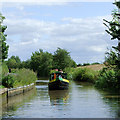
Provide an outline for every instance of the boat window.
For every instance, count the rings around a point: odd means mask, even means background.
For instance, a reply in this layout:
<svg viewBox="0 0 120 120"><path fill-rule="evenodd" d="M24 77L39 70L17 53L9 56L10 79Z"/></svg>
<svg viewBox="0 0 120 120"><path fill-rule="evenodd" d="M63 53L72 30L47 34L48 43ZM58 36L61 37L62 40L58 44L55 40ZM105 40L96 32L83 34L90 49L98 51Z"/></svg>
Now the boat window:
<svg viewBox="0 0 120 120"><path fill-rule="evenodd" d="M64 73L62 74L63 78L67 79L67 73Z"/></svg>
<svg viewBox="0 0 120 120"><path fill-rule="evenodd" d="M54 74L51 74L50 76L50 80L53 80L54 78Z"/></svg>

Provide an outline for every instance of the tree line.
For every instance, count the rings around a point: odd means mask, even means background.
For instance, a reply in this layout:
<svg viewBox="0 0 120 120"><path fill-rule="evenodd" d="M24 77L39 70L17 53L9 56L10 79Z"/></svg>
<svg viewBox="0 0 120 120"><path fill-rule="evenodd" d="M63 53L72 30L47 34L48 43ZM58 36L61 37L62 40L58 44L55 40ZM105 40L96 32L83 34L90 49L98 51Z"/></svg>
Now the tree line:
<svg viewBox="0 0 120 120"><path fill-rule="evenodd" d="M45 52L41 49L38 50L33 53L32 54L31 58L25 61L21 61L19 57L20 56L11 56L6 62L7 65L9 69L13 69L14 67L14 69L18 68L19 69L24 68L31 69L35 72L36 72L38 76L42 77L50 75L49 74L51 69L59 69L63 70L67 67L75 67L77 66L75 62L71 57L69 52L67 50L59 48L57 48L57 49L54 53L54 54L47 52Z"/></svg>

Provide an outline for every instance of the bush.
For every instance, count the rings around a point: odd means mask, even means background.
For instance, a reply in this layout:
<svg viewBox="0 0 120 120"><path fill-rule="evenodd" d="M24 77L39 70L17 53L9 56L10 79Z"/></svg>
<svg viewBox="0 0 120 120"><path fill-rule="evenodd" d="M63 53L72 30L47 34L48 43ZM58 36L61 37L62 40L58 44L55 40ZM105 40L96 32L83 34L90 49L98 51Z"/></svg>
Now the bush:
<svg viewBox="0 0 120 120"><path fill-rule="evenodd" d="M0 85L0 89L3 88L5 87L2 85Z"/></svg>
<svg viewBox="0 0 120 120"><path fill-rule="evenodd" d="M36 73L35 73L32 71L28 69L18 69L20 70L16 70L16 73L12 73L6 76L2 79L2 84L6 87L10 88L13 87L11 88L21 86L28 85L35 82L37 79L36 75L37 77Z"/></svg>
<svg viewBox="0 0 120 120"><path fill-rule="evenodd" d="M0 73L2 73L2 76L5 76L9 71L7 65L4 62L3 63L2 62L0 66L2 67L0 68L2 72L0 72ZM2 68L2 69L1 68Z"/></svg>
<svg viewBox="0 0 120 120"><path fill-rule="evenodd" d="M95 62L90 65L96 65L101 63Z"/></svg>
<svg viewBox="0 0 120 120"><path fill-rule="evenodd" d="M83 63L83 66L87 66L91 64L89 63Z"/></svg>
<svg viewBox="0 0 120 120"><path fill-rule="evenodd" d="M2 81L2 85L8 88L12 87L12 89L15 81L15 80L13 75L8 75L4 77L3 77Z"/></svg>
<svg viewBox="0 0 120 120"><path fill-rule="evenodd" d="M73 80L81 81L92 82L94 83L97 78L97 71L94 71L90 69L86 68L80 68L76 69L73 73Z"/></svg>
<svg viewBox="0 0 120 120"><path fill-rule="evenodd" d="M68 67L63 70L67 73L67 79L69 80L73 80L73 79L72 75L75 69L76 68L72 68Z"/></svg>
<svg viewBox="0 0 120 120"><path fill-rule="evenodd" d="M71 68L66 68L65 71L68 75L68 79L72 79L77 81L81 81L92 82L94 83L97 78L98 72L96 71L90 70L92 69L84 68L79 68L75 69Z"/></svg>
<svg viewBox="0 0 120 120"><path fill-rule="evenodd" d="M104 68L104 69L100 71L99 77L95 84L98 88L107 89L116 90L120 89L120 75L119 77L120 73L120 69L119 71L113 70L115 69L110 69Z"/></svg>
<svg viewBox="0 0 120 120"><path fill-rule="evenodd" d="M2 83L2 79L6 74L7 76L8 70L9 72L7 65L3 62L4 63L0 62L0 86Z"/></svg>

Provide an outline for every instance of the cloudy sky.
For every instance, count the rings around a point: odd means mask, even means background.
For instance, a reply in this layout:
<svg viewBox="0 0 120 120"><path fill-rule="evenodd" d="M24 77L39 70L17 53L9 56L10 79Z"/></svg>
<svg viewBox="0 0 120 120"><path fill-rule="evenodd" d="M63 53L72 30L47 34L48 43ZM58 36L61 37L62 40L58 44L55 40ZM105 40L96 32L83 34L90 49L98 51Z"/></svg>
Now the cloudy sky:
<svg viewBox="0 0 120 120"><path fill-rule="evenodd" d="M8 26L6 31L7 37L7 44L9 44L9 58L13 55L19 56L21 60L25 60L29 59L33 52L37 51L40 49L53 53L56 51L57 47L63 48L70 52L71 57L78 63L95 62L104 62L105 51L113 45L117 45L117 41L111 41L109 35L105 31L106 27L103 24L103 19L111 20L111 12L115 7L112 3L115 1L105 2L63 2L36 2L7 2L7 1L2 3L2 10L1 8L2 13L6 18L3 23Z"/></svg>

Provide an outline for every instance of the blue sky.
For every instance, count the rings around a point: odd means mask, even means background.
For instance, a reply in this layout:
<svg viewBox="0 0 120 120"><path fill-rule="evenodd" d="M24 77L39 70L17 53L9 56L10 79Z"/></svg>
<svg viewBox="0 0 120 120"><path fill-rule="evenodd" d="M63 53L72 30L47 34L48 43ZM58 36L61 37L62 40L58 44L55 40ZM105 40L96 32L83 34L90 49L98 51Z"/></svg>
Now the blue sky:
<svg viewBox="0 0 120 120"><path fill-rule="evenodd" d="M2 13L6 18L7 19L3 22L8 27L6 31L7 36L7 42L10 46L9 51L9 57L13 55L17 55L22 59L20 60L25 60L29 59L33 52L38 51L36 50L42 49L45 51L51 52L53 53L57 48L58 47L63 48L69 51L71 56L77 63L94 62L102 62L104 61L105 53L107 49L107 47L111 48L111 45L116 45L116 41L112 41L111 42L110 37L105 31L105 27L103 24L103 19L111 20L111 11L116 7L111 3L113 2L72 2L66 3L62 2L62 3L47 4L33 3L3 3L2 6Z"/></svg>

